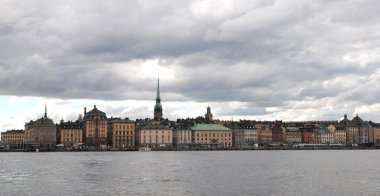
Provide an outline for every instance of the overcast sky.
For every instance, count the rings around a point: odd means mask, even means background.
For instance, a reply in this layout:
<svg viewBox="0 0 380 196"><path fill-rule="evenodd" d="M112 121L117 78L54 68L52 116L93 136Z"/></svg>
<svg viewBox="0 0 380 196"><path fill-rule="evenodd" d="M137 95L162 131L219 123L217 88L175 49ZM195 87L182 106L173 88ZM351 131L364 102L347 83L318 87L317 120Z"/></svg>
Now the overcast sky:
<svg viewBox="0 0 380 196"><path fill-rule="evenodd" d="M160 74L161 94L164 117L171 119L201 116L206 112L206 108L209 104L216 118L238 120L243 118L261 120L339 120L346 112L351 119L358 113L365 120L380 121L380 16L379 12L380 0L324 1L271 0L192 1L165 0L155 1L77 1L1 0L0 13L0 131L15 128L23 128L26 121L35 120L43 115L45 102L48 106L48 116L55 121L76 119L79 113L83 113L83 106L90 110L95 105L109 116L137 118L152 118L157 78Z"/></svg>

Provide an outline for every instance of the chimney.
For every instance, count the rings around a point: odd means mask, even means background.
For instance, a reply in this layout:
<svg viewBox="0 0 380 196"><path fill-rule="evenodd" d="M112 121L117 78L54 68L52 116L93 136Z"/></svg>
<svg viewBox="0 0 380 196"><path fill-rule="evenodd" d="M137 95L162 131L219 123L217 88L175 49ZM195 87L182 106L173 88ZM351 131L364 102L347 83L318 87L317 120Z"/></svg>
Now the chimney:
<svg viewBox="0 0 380 196"><path fill-rule="evenodd" d="M84 114L86 114L86 107L84 107Z"/></svg>

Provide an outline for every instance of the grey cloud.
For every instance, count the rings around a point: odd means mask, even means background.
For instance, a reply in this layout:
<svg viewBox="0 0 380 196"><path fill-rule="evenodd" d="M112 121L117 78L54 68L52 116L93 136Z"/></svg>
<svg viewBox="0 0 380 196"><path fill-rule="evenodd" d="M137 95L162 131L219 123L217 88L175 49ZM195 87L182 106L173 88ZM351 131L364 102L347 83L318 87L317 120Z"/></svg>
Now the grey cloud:
<svg viewBox="0 0 380 196"><path fill-rule="evenodd" d="M380 23L375 1L315 1L311 2L299 1L231 1L225 4L202 1L162 1L158 2L146 1L94 1L90 3L83 1L49 2L36 1L30 2L18 2L8 1L0 9L0 90L1 95L42 96L67 99L87 98L107 100L124 100L128 99L149 100L154 98L156 79L143 78L138 64L132 64L136 60L160 59L159 65L175 72L173 80L162 81L163 101L179 101L216 102L227 103L233 101L255 104L255 109L232 109L225 115L256 113L262 115L270 115L264 108L277 107L287 110L292 109L290 103L301 102L311 97L317 100L331 99L367 105L376 103L380 89L375 86L378 80L378 64L380 60L379 37ZM357 78L359 82L343 85Z"/></svg>

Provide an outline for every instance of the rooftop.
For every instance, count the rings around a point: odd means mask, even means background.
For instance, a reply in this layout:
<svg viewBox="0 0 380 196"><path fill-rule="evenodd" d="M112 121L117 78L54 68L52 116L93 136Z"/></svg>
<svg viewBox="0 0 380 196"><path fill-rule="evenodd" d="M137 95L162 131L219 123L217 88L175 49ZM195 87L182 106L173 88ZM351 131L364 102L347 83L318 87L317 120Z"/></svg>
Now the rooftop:
<svg viewBox="0 0 380 196"><path fill-rule="evenodd" d="M198 124L194 126L191 129L195 131L230 131L232 130L222 125L216 124Z"/></svg>

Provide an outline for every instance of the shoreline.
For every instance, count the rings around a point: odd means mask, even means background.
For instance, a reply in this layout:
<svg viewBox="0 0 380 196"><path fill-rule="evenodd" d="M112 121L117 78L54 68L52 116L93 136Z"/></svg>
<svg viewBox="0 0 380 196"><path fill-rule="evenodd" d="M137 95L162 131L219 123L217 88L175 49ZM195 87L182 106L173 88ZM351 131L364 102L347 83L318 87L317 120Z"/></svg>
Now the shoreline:
<svg viewBox="0 0 380 196"><path fill-rule="evenodd" d="M380 149L380 147L259 147L255 148L220 148L216 149L212 148L188 148L190 149L182 148L154 148L148 151L271 151L276 150L274 151L291 150L295 151L302 150L376 150ZM0 150L0 153L5 152L3 153L12 152L29 152L34 153L43 152L147 152L145 151L140 151L137 149L97 149L75 150L67 150L53 149L43 150L39 149L38 152L34 150L16 149L9 150Z"/></svg>

